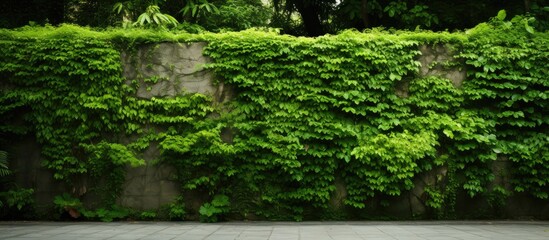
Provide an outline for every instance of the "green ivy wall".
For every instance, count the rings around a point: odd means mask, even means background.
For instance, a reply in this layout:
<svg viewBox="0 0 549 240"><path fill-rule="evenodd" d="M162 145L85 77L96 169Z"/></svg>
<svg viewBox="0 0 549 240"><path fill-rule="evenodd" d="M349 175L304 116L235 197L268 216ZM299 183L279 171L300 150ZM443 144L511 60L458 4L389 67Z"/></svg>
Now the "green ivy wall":
<svg viewBox="0 0 549 240"><path fill-rule="evenodd" d="M24 169L26 164L39 168L40 178L24 184L44 194L38 201L46 210L56 194L66 193L84 203L77 208L89 219L101 218L99 213L119 209L119 205L161 212L166 209L169 216L182 205L187 214L178 218L214 221L229 219L308 220L317 219L437 218L442 219L487 217L508 218L549 218L549 168L549 33L533 32L517 18L511 21L494 20L462 33L402 32L375 30L367 32L346 31L337 35L314 38L299 38L260 31L197 35L139 30L111 30L100 32L68 25L57 28L31 28L0 32L1 127L2 147L20 157L32 146L38 153L31 162L15 158L13 166ZM49 176L56 191L41 189L37 183ZM36 172L21 171L17 179L30 179L24 173L37 177ZM57 198L56 207L70 206Z"/></svg>

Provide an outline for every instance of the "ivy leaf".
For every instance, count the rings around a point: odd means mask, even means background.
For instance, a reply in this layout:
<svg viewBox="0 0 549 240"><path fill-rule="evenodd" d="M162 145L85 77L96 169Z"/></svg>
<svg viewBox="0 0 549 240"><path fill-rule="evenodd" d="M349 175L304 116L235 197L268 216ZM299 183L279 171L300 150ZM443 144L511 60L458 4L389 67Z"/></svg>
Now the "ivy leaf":
<svg viewBox="0 0 549 240"><path fill-rule="evenodd" d="M528 21L524 21L524 26L526 31L531 34L534 34L535 32L534 28L528 24Z"/></svg>
<svg viewBox="0 0 549 240"><path fill-rule="evenodd" d="M455 138L454 137L453 132L451 130L445 129L444 128L443 132L445 135L451 139Z"/></svg>
<svg viewBox="0 0 549 240"><path fill-rule="evenodd" d="M497 15L496 18L497 19L501 21L505 20L506 16L506 11L504 10L500 10Z"/></svg>

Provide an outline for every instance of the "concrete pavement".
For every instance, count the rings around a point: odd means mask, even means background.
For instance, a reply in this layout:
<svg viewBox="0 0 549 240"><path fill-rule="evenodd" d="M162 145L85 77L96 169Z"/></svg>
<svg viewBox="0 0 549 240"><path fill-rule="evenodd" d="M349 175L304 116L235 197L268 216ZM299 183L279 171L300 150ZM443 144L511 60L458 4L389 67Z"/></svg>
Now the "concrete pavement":
<svg viewBox="0 0 549 240"><path fill-rule="evenodd" d="M101 240L107 239L176 240L228 240L232 239L245 240L346 240L439 240L460 239L475 240L479 239L520 240L528 239L537 240L549 240L549 222L517 221L415 221L411 222L302 222L298 223L290 222L234 222L207 224L192 222L120 222L108 223L86 222L0 222L0 239L29 240Z"/></svg>

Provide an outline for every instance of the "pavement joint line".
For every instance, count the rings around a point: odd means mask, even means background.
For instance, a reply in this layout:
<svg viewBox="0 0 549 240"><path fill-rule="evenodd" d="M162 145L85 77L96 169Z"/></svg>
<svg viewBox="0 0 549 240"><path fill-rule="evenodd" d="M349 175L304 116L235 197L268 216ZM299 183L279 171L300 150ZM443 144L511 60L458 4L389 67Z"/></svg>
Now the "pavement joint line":
<svg viewBox="0 0 549 240"><path fill-rule="evenodd" d="M393 237L393 236L382 229L381 229L378 227L376 227L377 229L386 235L391 237L393 239L397 239Z"/></svg>

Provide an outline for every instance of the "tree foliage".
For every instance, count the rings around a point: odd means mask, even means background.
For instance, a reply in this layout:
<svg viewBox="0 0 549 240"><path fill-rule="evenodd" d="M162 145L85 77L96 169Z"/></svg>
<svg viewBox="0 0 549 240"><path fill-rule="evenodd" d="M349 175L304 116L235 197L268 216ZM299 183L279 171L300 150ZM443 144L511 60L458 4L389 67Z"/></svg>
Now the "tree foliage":
<svg viewBox="0 0 549 240"><path fill-rule="evenodd" d="M538 21L534 24L538 29L547 30L549 20L549 2L545 0L515 0L511 1L491 0L474 1L470 0L448 1L438 0L432 1L420 0L273 0L266 2L259 0L185 0L181 1L171 0L69 0L61 1L27 0L23 1L5 0L0 3L0 27L20 27L32 21L39 24L50 23L56 25L62 23L74 23L85 26L100 27L114 26L130 19L133 23L141 14L149 12L146 16L151 16L151 6L158 6L159 19L148 21L157 26L164 16L171 16L183 25L179 28L185 29L190 24L198 24L209 31L230 30L241 30L253 27L262 27L267 25L278 28L282 28L282 32L297 35L319 36L328 33L334 33L351 28L362 30L368 28L380 27L402 29L460 30L472 27L479 23L487 21L500 10L505 9L510 17L520 14L535 17ZM171 19L165 19L166 26L176 22ZM137 25L148 22L144 16ZM112 12L114 7L117 14Z"/></svg>
<svg viewBox="0 0 549 240"><path fill-rule="evenodd" d="M362 29L376 27L380 27L403 29L412 29L419 28L437 30L470 28L479 23L487 21L501 9L505 9L512 16L519 14L529 14L534 15L546 25L548 13L543 10L549 3L545 0L529 0L503 1L493 0L473 1L465 0L453 1L399 0L345 0L341 1L327 0L274 0L275 5L286 11L299 13L303 22L308 36L316 36L328 33L335 33L341 30L351 28Z"/></svg>

